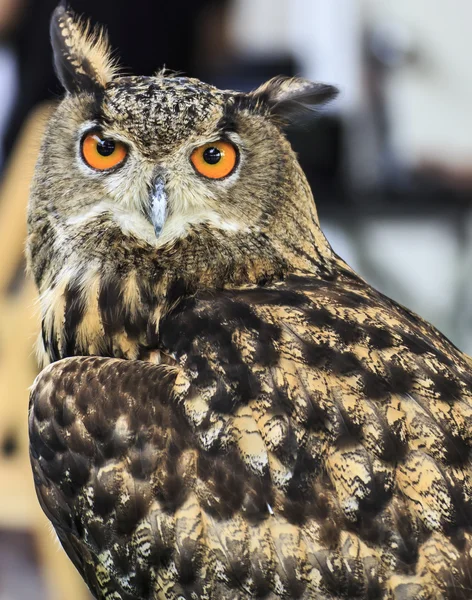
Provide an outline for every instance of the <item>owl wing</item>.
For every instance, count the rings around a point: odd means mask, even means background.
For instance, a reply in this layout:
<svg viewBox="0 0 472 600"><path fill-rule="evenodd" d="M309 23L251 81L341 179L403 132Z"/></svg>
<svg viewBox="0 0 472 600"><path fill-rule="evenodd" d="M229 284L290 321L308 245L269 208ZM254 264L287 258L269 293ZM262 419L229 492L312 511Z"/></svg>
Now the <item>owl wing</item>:
<svg viewBox="0 0 472 600"><path fill-rule="evenodd" d="M98 597L129 598L160 597L236 598L240 597L445 599L470 598L471 570L472 480L471 476L472 412L470 362L430 325L386 298L347 271L335 281L296 276L271 286L201 294L177 303L160 324L161 345L179 363L176 367L104 358L71 358L51 365L40 376L33 389L30 428L32 461L39 498L67 551Z"/></svg>
<svg viewBox="0 0 472 600"><path fill-rule="evenodd" d="M97 598L108 597L129 598L125 590L139 587L138 575L115 596L117 585L109 573L111 560L123 583L127 576L126 562L131 561L126 544L141 533L135 529L150 508L152 496L163 507L171 506L184 483L175 457L188 455L189 444L185 437L191 430L170 404L178 373L174 368L136 361L131 362L95 357L67 358L42 370L32 389L29 418L30 454L37 494L43 510L52 523L65 550ZM159 562L159 551L156 545L151 552L152 558Z"/></svg>

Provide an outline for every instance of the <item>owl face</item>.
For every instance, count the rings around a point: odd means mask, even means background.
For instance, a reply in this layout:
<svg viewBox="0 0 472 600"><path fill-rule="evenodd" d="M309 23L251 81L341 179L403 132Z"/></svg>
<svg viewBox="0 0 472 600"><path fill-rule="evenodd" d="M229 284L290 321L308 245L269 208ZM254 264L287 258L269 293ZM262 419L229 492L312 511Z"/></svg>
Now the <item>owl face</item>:
<svg viewBox="0 0 472 600"><path fill-rule="evenodd" d="M288 232L285 222L300 220L299 231L307 231L315 213L308 186L294 154L284 136L281 123L302 106L313 106L324 102L336 94L334 88L300 79L275 78L249 94L221 90L194 79L170 76L162 72L153 77L122 77L113 63L104 33L91 30L60 5L52 17L51 34L57 73L67 92L49 123L37 168L29 210L30 242L43 221L53 222L58 244L80 253L93 253L104 244L104 232L111 231L121 240L121 247L136 245L155 249L166 248L201 228L219 235L245 237L249 248L253 235L279 236L276 231Z"/></svg>
<svg viewBox="0 0 472 600"><path fill-rule="evenodd" d="M56 208L67 226L82 225L104 213L129 233L157 246L185 234L189 227L202 223L210 223L214 226L235 231L257 225L266 206L265 200L267 178L274 180L282 167L283 153L273 154L274 137L280 137L279 144L284 141L275 124L255 111L251 97L222 91L193 79L158 76L117 78L100 95L88 94L67 97L59 108L47 135L43 158L50 173L50 184L64 188ZM243 181L244 193L240 194Z"/></svg>

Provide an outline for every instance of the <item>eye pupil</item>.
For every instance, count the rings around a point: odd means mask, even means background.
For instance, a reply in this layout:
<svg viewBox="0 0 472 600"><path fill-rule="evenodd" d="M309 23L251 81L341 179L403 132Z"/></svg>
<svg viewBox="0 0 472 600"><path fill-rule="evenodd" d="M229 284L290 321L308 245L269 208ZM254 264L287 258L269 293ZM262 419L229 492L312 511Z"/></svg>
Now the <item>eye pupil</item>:
<svg viewBox="0 0 472 600"><path fill-rule="evenodd" d="M97 142L97 152L102 156L106 157L112 155L115 150L116 147L115 142L109 139L102 139Z"/></svg>
<svg viewBox="0 0 472 600"><path fill-rule="evenodd" d="M220 150L216 147L207 147L203 153L203 158L205 162L211 165L217 164L221 159L222 158L222 154Z"/></svg>

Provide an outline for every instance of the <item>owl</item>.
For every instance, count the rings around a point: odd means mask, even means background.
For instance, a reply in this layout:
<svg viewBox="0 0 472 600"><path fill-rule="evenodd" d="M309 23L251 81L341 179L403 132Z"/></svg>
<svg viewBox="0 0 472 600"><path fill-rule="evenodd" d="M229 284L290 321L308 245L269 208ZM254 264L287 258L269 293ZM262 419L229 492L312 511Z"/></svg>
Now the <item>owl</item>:
<svg viewBox="0 0 472 600"><path fill-rule="evenodd" d="M370 287L331 248L321 230L310 188L282 128L299 109L316 107L335 95L335 88L297 78L276 77L250 93L222 91L197 80L160 72L153 77L123 76L112 59L104 32L89 28L62 4L52 16L51 33L56 71L66 91L47 128L33 181L28 218L27 259L40 295L42 326L39 348L44 367L32 386L29 416L30 455L38 499L68 555L97 599L116 600L172 599L465 600L472 598L472 361L427 322Z"/></svg>

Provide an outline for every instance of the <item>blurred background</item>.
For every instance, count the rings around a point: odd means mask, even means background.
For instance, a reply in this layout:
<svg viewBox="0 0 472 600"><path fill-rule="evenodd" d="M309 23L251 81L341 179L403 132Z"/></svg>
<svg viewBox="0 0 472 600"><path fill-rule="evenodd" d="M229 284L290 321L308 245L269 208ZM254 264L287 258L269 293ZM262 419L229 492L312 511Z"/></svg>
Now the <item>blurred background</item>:
<svg viewBox="0 0 472 600"><path fill-rule="evenodd" d="M248 90L277 74L300 75L339 86L342 95L332 105L289 129L288 134L312 185L323 228L336 251L373 285L433 322L461 348L472 354L472 69L469 61L472 54L472 3L468 0L181 0L172 2L161 0L69 0L75 10L107 26L112 46L118 49L122 65L131 73L150 75L163 65L225 88ZM0 302L0 570L0 600L88 598L58 546L34 497L27 455L27 389L36 374L33 346L37 330L34 290L24 273L25 214L29 184L45 119L61 92L52 68L48 29L55 0L0 0Z"/></svg>

